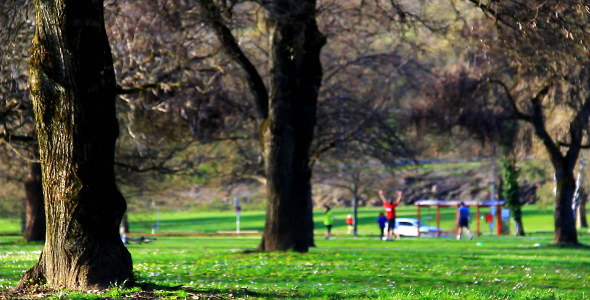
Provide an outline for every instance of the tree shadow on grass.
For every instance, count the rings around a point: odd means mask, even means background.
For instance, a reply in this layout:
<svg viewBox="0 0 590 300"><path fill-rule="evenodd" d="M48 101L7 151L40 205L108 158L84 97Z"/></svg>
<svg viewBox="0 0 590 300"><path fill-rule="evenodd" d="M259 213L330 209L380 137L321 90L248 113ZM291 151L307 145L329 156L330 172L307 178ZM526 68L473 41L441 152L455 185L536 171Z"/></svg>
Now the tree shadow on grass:
<svg viewBox="0 0 590 300"><path fill-rule="evenodd" d="M44 241L31 241L29 242L24 240L24 238L21 238L17 239L4 241L0 241L0 246L34 246L39 245L37 246L42 246L44 245Z"/></svg>
<svg viewBox="0 0 590 300"><path fill-rule="evenodd" d="M173 294L178 293L185 293L192 296L202 297L206 299L229 299L253 297L256 298L264 298L266 299L271 298L275 299L288 298L290 299L296 297L296 295L281 295L274 292L262 292L250 290L246 287L224 290L211 288L205 289L197 289L190 287L180 285L178 286L168 286L150 282L144 282L136 284L141 288L144 293L152 294L157 298L159 294L168 292Z"/></svg>
<svg viewBox="0 0 590 300"><path fill-rule="evenodd" d="M40 298L44 299L50 297L70 299L86 299L90 298L105 299L119 299L126 298L150 300L166 298L207 299L219 300L224 299L262 298L267 299L287 299L298 298L298 295L293 294L289 295L281 295L274 292L261 292L249 290L248 288L240 288L223 290L219 289L197 289L190 287L180 285L174 286L163 285L151 282L142 282L125 286L131 290L120 290L116 287L96 293L96 291L84 292L48 288L44 286L35 286L30 288L17 290L13 289L8 289L0 290L0 299L31 299Z"/></svg>

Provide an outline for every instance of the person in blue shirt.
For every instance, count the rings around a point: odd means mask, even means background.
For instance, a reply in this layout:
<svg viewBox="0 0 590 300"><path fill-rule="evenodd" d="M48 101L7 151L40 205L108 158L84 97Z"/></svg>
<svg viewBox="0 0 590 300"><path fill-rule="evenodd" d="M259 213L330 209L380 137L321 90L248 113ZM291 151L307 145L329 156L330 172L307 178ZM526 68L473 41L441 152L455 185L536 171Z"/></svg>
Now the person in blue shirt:
<svg viewBox="0 0 590 300"><path fill-rule="evenodd" d="M469 221L470 217L469 208L470 207L466 206L464 202L461 202L459 208L458 207L459 217L457 229L456 238L457 240L461 240L462 228L465 228L471 240L473 238L469 226Z"/></svg>
<svg viewBox="0 0 590 300"><path fill-rule="evenodd" d="M379 216L377 219L377 222L379 226L380 230L380 239L382 240L384 239L384 235L385 225L387 223L387 219L382 211L381 213L380 211Z"/></svg>

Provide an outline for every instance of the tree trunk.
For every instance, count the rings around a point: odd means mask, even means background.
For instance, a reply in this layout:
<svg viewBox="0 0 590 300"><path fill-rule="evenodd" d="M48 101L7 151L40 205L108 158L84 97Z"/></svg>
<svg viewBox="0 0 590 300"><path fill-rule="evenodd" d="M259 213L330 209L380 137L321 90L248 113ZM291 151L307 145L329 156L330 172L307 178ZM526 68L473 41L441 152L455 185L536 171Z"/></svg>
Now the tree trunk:
<svg viewBox="0 0 590 300"><path fill-rule="evenodd" d="M588 228L587 218L586 215L586 204L587 200L581 200L576 212L576 224L577 228Z"/></svg>
<svg viewBox="0 0 590 300"><path fill-rule="evenodd" d="M572 207L572 203L576 184L574 174L574 168L579 157L583 138L583 129L587 127L590 114L590 97L584 99L582 106L577 112L569 125L569 137L570 141L567 152L564 156L559 147L559 143L555 142L551 137L545 127L542 100L548 93L552 83L547 85L531 99L532 109L532 114L524 118L533 125L535 129L535 134L543 143L549 155L554 171L556 183L556 192L554 206L554 238L553 243L560 245L578 245L577 235Z"/></svg>
<svg viewBox="0 0 590 300"><path fill-rule="evenodd" d="M43 241L45 238L45 232L46 228L45 223L45 213L43 197L41 167L40 163L31 163L30 168L30 172L24 183L25 188L26 210L26 224L24 234L24 240L28 242L33 241Z"/></svg>
<svg viewBox="0 0 590 300"><path fill-rule="evenodd" d="M271 27L271 58L269 116L262 127L263 154L265 162L267 183L267 194L268 198L264 233L259 249L266 251L293 250L300 252L307 252L310 246L314 246L311 183L310 150L316 118L318 92L321 84L322 74L320 59L320 52L326 38L319 32L316 22L315 0L275 0L267 6Z"/></svg>
<svg viewBox="0 0 590 300"><path fill-rule="evenodd" d="M518 209L516 209L512 212L515 225L515 236L525 236L525 232L523 227L522 218L522 211L519 207Z"/></svg>
<svg viewBox="0 0 590 300"><path fill-rule="evenodd" d="M556 177L557 181L556 196L554 208L554 221L555 227L553 243L563 245L578 244L577 231L576 233L575 222L572 207L572 201L575 190L575 179L572 171L565 171L563 167L561 168L556 168Z"/></svg>
<svg viewBox="0 0 590 300"><path fill-rule="evenodd" d="M120 224L119 231L120 234L128 234L129 232L129 225L128 218L127 214L124 214Z"/></svg>
<svg viewBox="0 0 590 300"><path fill-rule="evenodd" d="M579 228L587 228L588 226L586 214L586 204L588 200L588 192L585 186L580 188L579 203L575 212L576 220L576 227Z"/></svg>
<svg viewBox="0 0 590 300"><path fill-rule="evenodd" d="M355 192L353 196L353 236L356 237L358 236L358 225L357 227L358 221L358 200L359 198Z"/></svg>
<svg viewBox="0 0 590 300"><path fill-rule="evenodd" d="M33 40L30 75L30 90L34 106L40 153L47 225L45 246L37 264L25 273L17 289L33 284L45 283L51 288L66 288L78 290L103 289L133 278L131 256L119 237L118 228L126 207L125 200L115 185L114 170L114 148L119 129L115 114L115 79L111 54L104 26L103 11L103 1L56 0L52 1L35 0L36 20L36 32Z"/></svg>

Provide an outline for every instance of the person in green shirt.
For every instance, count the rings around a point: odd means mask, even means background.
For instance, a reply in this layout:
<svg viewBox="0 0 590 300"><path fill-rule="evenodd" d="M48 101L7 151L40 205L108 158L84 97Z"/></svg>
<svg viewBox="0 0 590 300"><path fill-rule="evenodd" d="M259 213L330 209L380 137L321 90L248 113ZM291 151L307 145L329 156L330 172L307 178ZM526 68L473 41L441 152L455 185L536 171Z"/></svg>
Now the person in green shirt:
<svg viewBox="0 0 590 300"><path fill-rule="evenodd" d="M325 205L324 220L324 225L325 225L327 230L325 238L326 240L330 239L331 234L331 230L333 222L333 213L328 205Z"/></svg>

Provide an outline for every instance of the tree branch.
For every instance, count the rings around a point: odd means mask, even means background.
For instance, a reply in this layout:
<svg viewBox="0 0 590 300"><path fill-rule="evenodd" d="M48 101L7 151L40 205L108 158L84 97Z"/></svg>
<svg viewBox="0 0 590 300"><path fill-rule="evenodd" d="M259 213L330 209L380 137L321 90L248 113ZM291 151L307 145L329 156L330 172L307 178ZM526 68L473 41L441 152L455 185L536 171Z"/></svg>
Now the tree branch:
<svg viewBox="0 0 590 300"><path fill-rule="evenodd" d="M536 134L542 141L550 155L552 163L556 166L560 164L558 161L564 158L557 144L553 140L549 134L545 126L543 113L542 108L542 98L548 94L549 90L553 83L549 83L534 96L531 100L533 107L533 114L529 122L533 125Z"/></svg>
<svg viewBox="0 0 590 300"><path fill-rule="evenodd" d="M11 143L12 141L16 141L28 143L35 141L35 138L27 136L10 136L0 135L0 144L4 144L20 158L29 163L37 163L41 162L37 159L34 159L28 158L25 154L21 153L18 149L14 148L12 144Z"/></svg>
<svg viewBox="0 0 590 300"><path fill-rule="evenodd" d="M561 141L560 141L556 144L560 147L568 147L568 148L572 146L572 145L573 144ZM590 144L582 144L578 146L582 149L590 149Z"/></svg>
<svg viewBox="0 0 590 300"><path fill-rule="evenodd" d="M222 21L223 20L219 9L212 0L198 0L199 5L205 14L206 20L211 28L215 33L219 40L225 53L237 64L241 67L246 77L246 81L253 93L255 103L255 107L259 118L263 120L268 117L268 92L260 75L254 66L241 49L231 31Z"/></svg>
<svg viewBox="0 0 590 300"><path fill-rule="evenodd" d="M584 128L586 128L588 124L590 116L590 95L585 100L580 110L578 111L573 120L570 124L569 132L570 138L570 146L567 152L565 157L566 161L570 163L569 167L573 169L577 160L580 151L582 147L583 135Z"/></svg>
<svg viewBox="0 0 590 300"><path fill-rule="evenodd" d="M498 11L491 8L491 5L492 1L491 1L487 4L485 4L478 0L468 0L476 6L487 16L494 19L498 22L516 31L520 30L520 28L504 19Z"/></svg>
<svg viewBox="0 0 590 300"><path fill-rule="evenodd" d="M500 86L503 90L508 99L508 100L517 119L523 120L528 122L532 122L532 116L526 114L520 111L516 103L516 101L512 95L510 90L511 90L503 81L494 79L489 80L490 83L494 83Z"/></svg>

